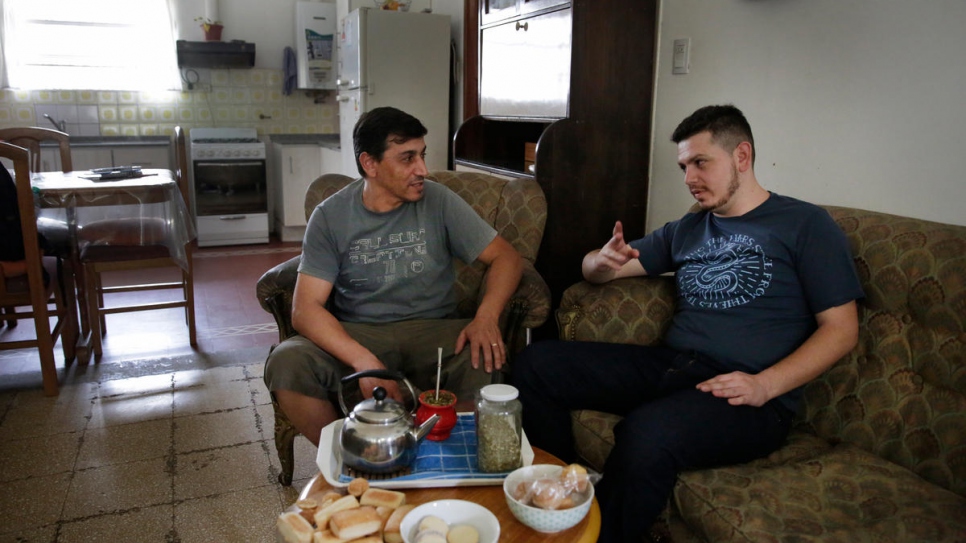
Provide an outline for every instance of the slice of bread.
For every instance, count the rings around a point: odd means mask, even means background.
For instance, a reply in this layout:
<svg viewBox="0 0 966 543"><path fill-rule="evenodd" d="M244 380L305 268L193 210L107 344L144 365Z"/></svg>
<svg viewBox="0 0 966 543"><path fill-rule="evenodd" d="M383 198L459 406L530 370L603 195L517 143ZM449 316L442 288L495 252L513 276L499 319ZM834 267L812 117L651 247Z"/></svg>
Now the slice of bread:
<svg viewBox="0 0 966 543"><path fill-rule="evenodd" d="M286 543L312 543L313 526L297 512L291 511L280 514L276 523L279 532Z"/></svg>
<svg viewBox="0 0 966 543"><path fill-rule="evenodd" d="M337 536L344 539L352 540L375 533L379 532L382 526L382 520L379 516L374 507L368 506L364 506L336 512L333 514L329 522L329 529Z"/></svg>
<svg viewBox="0 0 966 543"><path fill-rule="evenodd" d="M385 543L403 543L403 539L400 532L400 527L403 519L416 505L404 504L394 510L386 522L384 527L383 534Z"/></svg>
<svg viewBox="0 0 966 543"><path fill-rule="evenodd" d="M318 531L314 532L313 539L313 543L347 543L348 540L343 539L336 536L331 531L326 529L327 530Z"/></svg>
<svg viewBox="0 0 966 543"><path fill-rule="evenodd" d="M418 525L418 532L429 531L435 531L445 536L449 530L448 524L442 519L433 515L427 515L421 519Z"/></svg>
<svg viewBox="0 0 966 543"><path fill-rule="evenodd" d="M377 488L370 488L361 495L360 500L360 505L383 506L393 508L397 508L405 503L405 494L401 492Z"/></svg>
<svg viewBox="0 0 966 543"><path fill-rule="evenodd" d="M479 543L479 532L474 526L467 524L459 524L451 527L447 535L447 543Z"/></svg>
<svg viewBox="0 0 966 543"><path fill-rule="evenodd" d="M319 530L324 530L328 528L329 520L334 513L341 511L361 507L356 497L348 495L336 500L323 507L315 513L314 518L316 526Z"/></svg>

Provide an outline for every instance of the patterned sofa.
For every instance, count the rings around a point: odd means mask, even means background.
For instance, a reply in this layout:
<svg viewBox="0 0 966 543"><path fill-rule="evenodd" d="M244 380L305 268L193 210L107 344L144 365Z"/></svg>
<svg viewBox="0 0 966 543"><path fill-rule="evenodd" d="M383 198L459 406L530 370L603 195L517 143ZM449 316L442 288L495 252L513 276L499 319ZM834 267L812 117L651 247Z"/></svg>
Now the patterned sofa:
<svg viewBox="0 0 966 543"><path fill-rule="evenodd" d="M533 266L543 234L547 213L547 203L542 190L533 179L506 180L474 172L435 171L428 176L445 185L459 195L522 255L524 262L523 276L501 319L505 341L511 354L523 348L528 340L527 331L542 325L550 315L551 304L549 287ZM256 295L263 309L273 315L279 330L279 341L296 334L291 322L292 298L300 255L269 269L256 284ZM457 277L455 287L458 303L457 311L461 317L473 316L484 292L486 267L478 263L469 266L456 259ZM282 469L278 480L284 485L291 485L294 467L293 443L297 432L273 399L275 418L275 443ZM351 182L352 178L337 174L325 174L311 183L306 193L304 205L306 220L319 203ZM494 373L495 380L502 377Z"/></svg>
<svg viewBox="0 0 966 543"><path fill-rule="evenodd" d="M819 378L807 385L799 415L786 445L772 455L746 464L681 474L664 515L651 534L656 540L734 542L854 542L877 541L899 542L966 541L966 228L851 208L826 207L848 236L867 298L860 304L860 337L858 347ZM605 285L577 284L565 291L557 317L563 339L648 344L660 341L674 306L672 277L622 279ZM613 444L612 428L619 418L608 414L583 410L572 415L579 454L600 470Z"/></svg>

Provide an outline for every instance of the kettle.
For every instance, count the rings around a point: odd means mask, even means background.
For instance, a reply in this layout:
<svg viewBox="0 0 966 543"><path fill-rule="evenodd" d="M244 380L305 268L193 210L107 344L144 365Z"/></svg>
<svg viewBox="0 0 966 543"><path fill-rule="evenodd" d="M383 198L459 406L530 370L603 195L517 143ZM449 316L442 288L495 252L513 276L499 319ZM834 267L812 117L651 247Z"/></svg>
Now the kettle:
<svg viewBox="0 0 966 543"><path fill-rule="evenodd" d="M405 384L414 399L416 395L411 383L399 372L384 370L368 370L345 376L340 381L338 399L343 412L347 414L340 433L340 448L344 465L369 474L381 474L392 473L409 467L416 458L419 442L423 440L440 418L435 414L416 428L413 414L406 410L405 406L387 396L387 391L381 387L374 387L372 397L357 404L350 413L343 398L343 388L359 379L367 377L400 381Z"/></svg>

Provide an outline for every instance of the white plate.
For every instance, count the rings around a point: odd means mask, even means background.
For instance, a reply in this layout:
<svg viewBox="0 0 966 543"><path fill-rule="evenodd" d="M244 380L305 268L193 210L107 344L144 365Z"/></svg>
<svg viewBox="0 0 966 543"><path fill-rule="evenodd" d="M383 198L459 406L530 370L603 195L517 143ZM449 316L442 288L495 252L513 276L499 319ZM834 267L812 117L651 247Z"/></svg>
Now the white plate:
<svg viewBox="0 0 966 543"><path fill-rule="evenodd" d="M338 488L344 488L348 486L348 482L341 481L342 468L341 449L339 445L339 438L344 419L338 419L323 428L320 437L317 458L317 464L324 478L329 485ZM436 478L396 480L392 479L382 480L370 479L370 486L382 488L394 488L398 489L470 486L493 486L502 485L505 477L477 478ZM522 466L529 466L533 464L534 453L524 431L522 435L521 446Z"/></svg>
<svg viewBox="0 0 966 543"><path fill-rule="evenodd" d="M500 533L500 525L495 515L483 506L475 503L463 500L448 499L446 500L438 500L417 506L404 517L400 527L400 532L405 543L412 543L415 539L419 523L425 516L432 515L438 517L445 521L452 527L458 524L468 524L474 526L479 533L479 543L497 543Z"/></svg>

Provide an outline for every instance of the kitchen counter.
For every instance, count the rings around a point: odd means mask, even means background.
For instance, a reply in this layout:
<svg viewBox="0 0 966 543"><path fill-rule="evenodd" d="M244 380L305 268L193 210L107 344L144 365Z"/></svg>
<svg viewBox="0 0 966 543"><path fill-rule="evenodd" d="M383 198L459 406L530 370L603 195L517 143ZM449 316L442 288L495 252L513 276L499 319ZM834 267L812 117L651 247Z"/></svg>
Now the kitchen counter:
<svg viewBox="0 0 966 543"><path fill-rule="evenodd" d="M70 136L70 145L73 147L112 147L135 146L166 146L171 144L172 139L168 136ZM56 142L43 142L39 145L43 147L57 147Z"/></svg>
<svg viewBox="0 0 966 543"><path fill-rule="evenodd" d="M339 134L274 134L269 136L270 142L274 144L285 145L317 145L338 151L341 149Z"/></svg>

